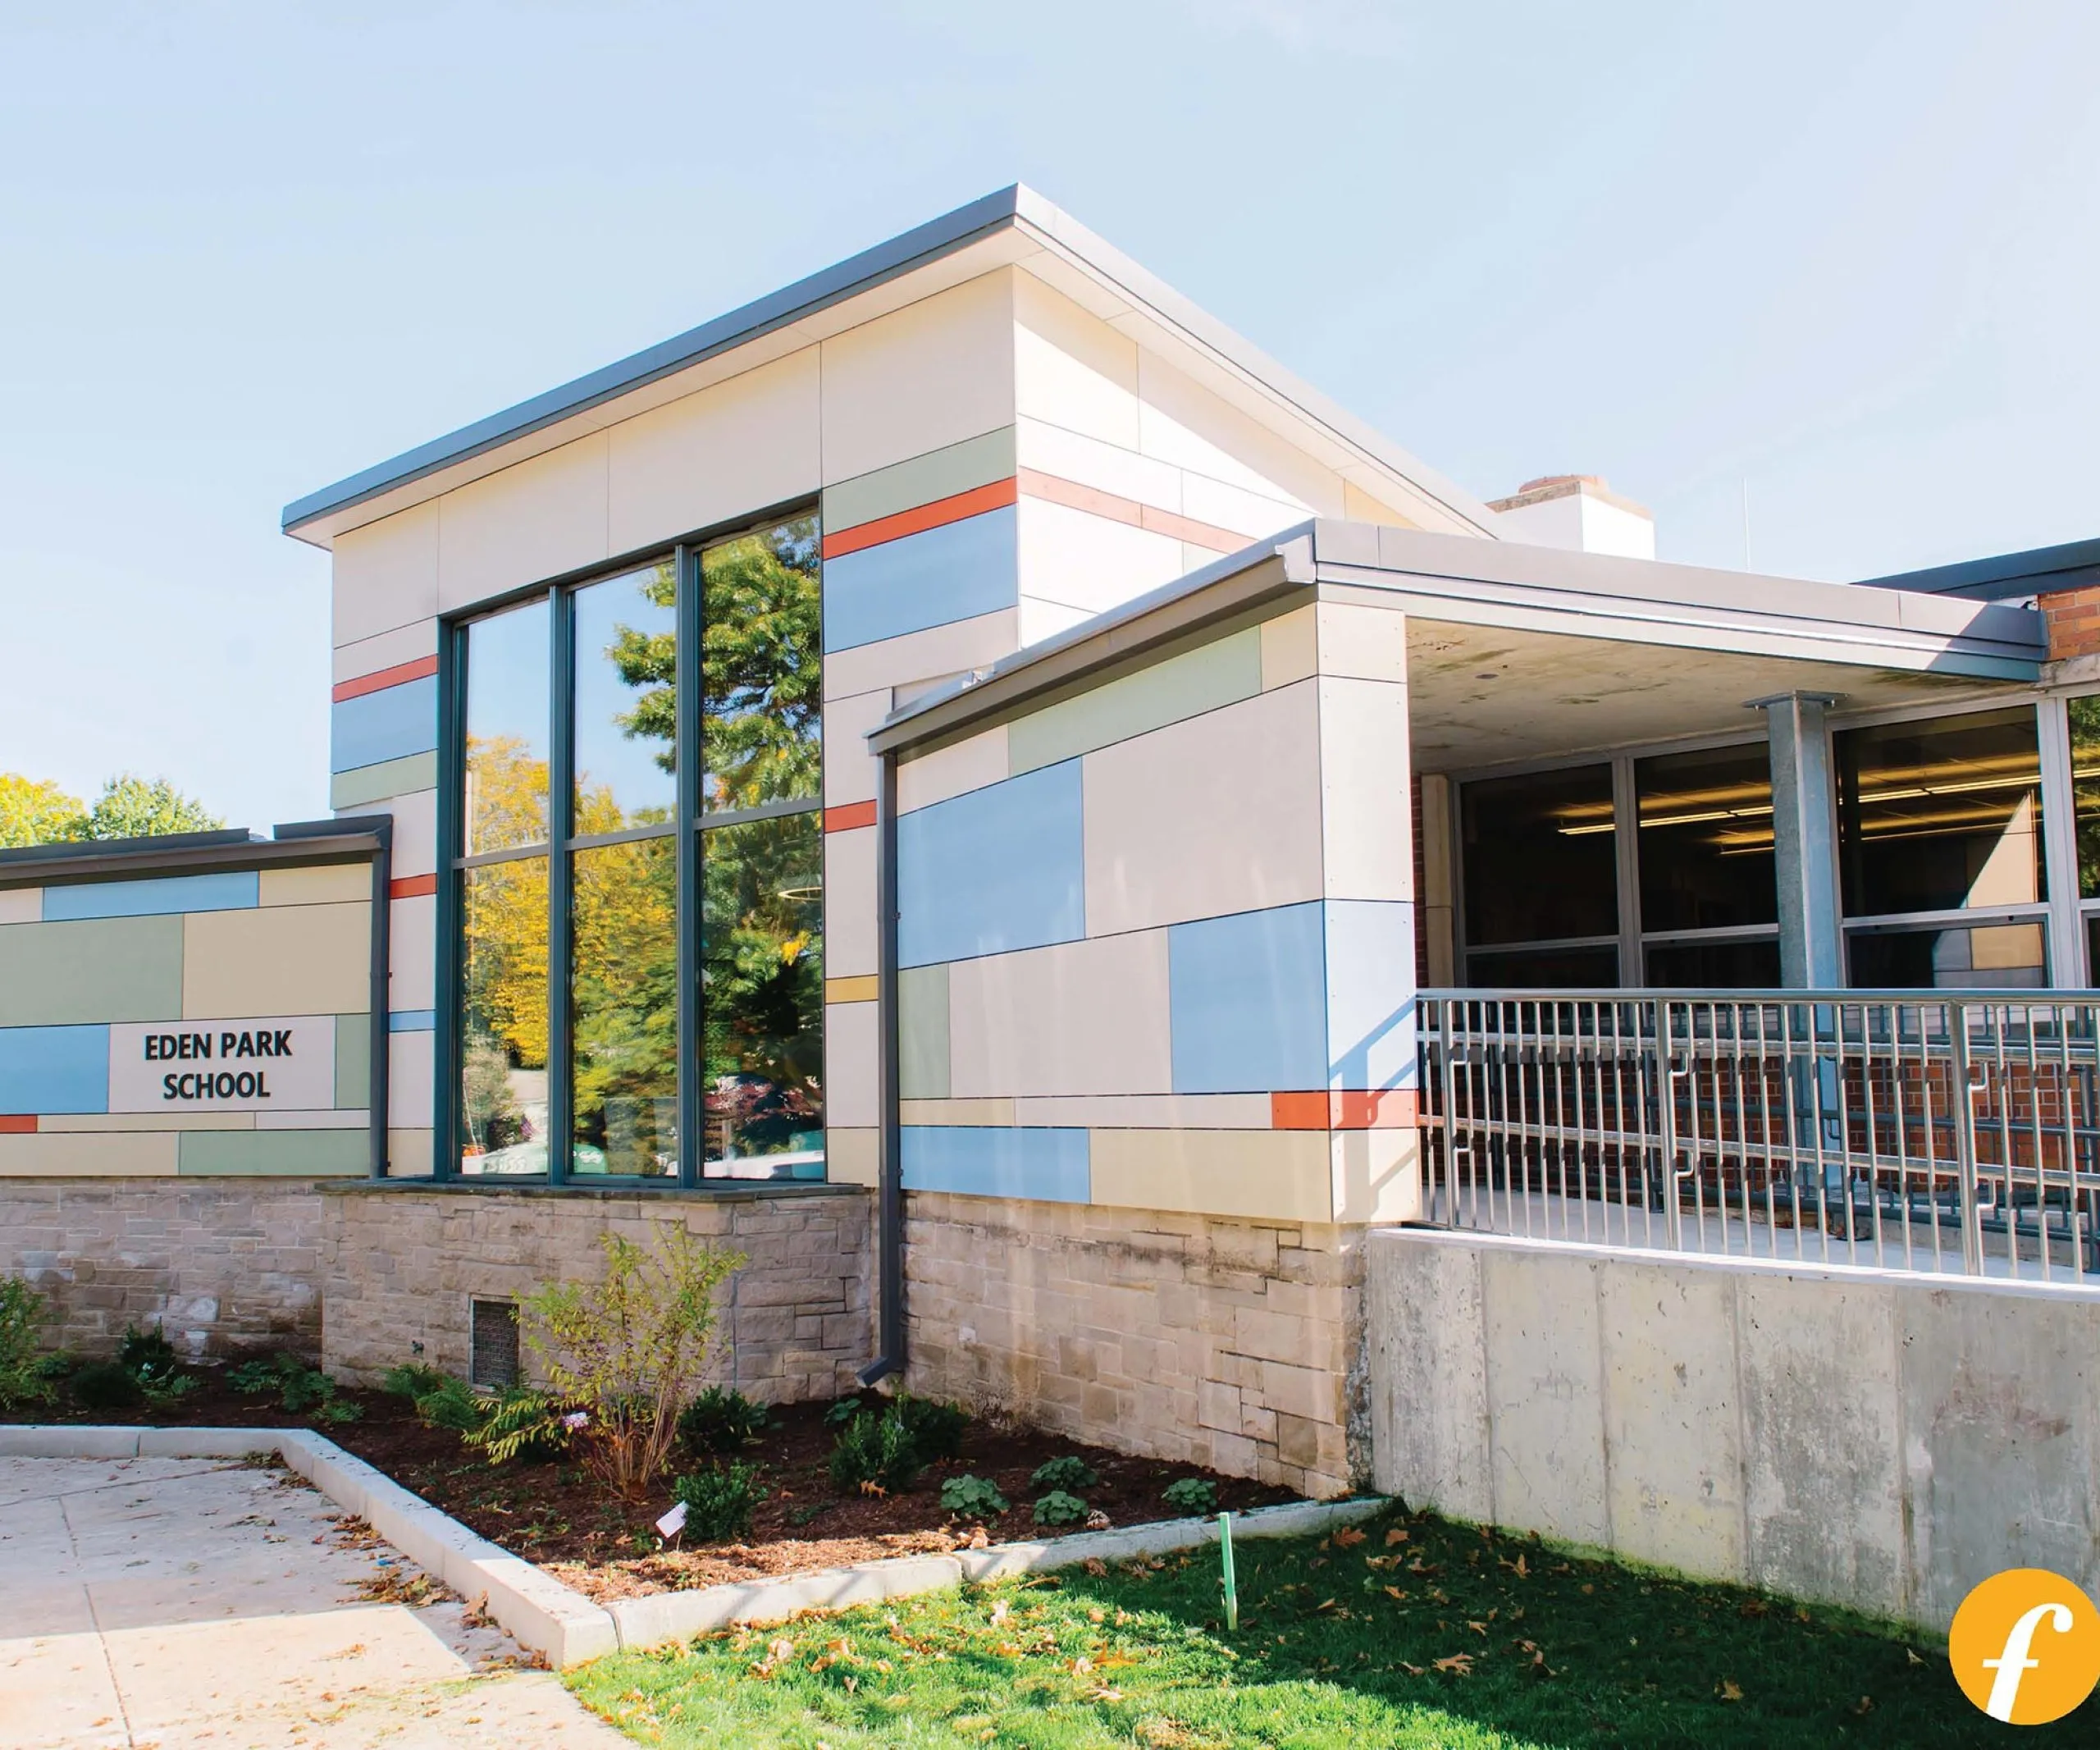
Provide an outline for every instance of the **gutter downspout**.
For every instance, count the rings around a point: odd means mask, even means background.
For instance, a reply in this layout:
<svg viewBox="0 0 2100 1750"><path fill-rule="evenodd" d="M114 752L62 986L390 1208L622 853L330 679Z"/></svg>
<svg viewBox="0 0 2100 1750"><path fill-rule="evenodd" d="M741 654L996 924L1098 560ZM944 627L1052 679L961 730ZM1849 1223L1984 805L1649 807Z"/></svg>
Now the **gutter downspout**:
<svg viewBox="0 0 2100 1750"><path fill-rule="evenodd" d="M878 1090L879 1126L878 1225L879 1273L878 1354L857 1375L864 1388L891 1374L902 1374L906 1367L905 1273L899 1093L896 777L897 755L885 752L879 761L876 829L878 834L877 887L879 952L878 1029L879 1039Z"/></svg>

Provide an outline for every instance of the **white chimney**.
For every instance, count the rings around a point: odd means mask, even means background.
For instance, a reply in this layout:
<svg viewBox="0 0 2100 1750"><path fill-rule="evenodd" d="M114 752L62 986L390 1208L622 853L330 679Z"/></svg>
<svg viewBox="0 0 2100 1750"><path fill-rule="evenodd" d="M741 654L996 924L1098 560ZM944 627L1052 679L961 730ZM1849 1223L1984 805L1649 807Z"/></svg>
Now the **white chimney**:
<svg viewBox="0 0 2100 1750"><path fill-rule="evenodd" d="M1556 475L1529 481L1510 497L1491 501L1502 538L1522 543L1645 560L1655 559L1655 518L1649 509L1613 491L1600 476Z"/></svg>

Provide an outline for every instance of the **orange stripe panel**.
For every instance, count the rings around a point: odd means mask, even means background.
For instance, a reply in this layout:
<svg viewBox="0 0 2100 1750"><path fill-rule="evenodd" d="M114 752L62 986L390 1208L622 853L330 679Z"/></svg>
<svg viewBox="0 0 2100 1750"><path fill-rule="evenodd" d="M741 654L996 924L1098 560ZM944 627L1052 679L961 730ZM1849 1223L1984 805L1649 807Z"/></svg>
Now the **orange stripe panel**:
<svg viewBox="0 0 2100 1750"><path fill-rule="evenodd" d="M824 830L828 833L872 826L876 821L876 803L871 800L828 808L824 811Z"/></svg>
<svg viewBox="0 0 2100 1750"><path fill-rule="evenodd" d="M438 658L433 655L336 683L331 692L333 703L343 701L437 674Z"/></svg>
<svg viewBox="0 0 2100 1750"><path fill-rule="evenodd" d="M436 875L433 874L393 880L390 884L390 898L397 900L412 898L434 895L436 890Z"/></svg>
<svg viewBox="0 0 2100 1750"><path fill-rule="evenodd" d="M1025 495L1225 553L1240 551L1255 538L1058 477L1024 467L1016 476Z"/></svg>
<svg viewBox="0 0 2100 1750"><path fill-rule="evenodd" d="M1017 496L1016 481L1010 477L841 531L828 532L823 541L823 557L832 559L1015 504Z"/></svg>
<svg viewBox="0 0 2100 1750"><path fill-rule="evenodd" d="M1276 1092L1271 1094L1271 1128L1281 1130L1354 1130L1415 1127L1418 1120L1418 1099L1415 1090L1338 1090L1331 1092Z"/></svg>
<svg viewBox="0 0 2100 1750"><path fill-rule="evenodd" d="M1271 1094L1271 1128L1280 1130L1324 1130L1328 1128L1328 1099L1325 1092L1276 1092Z"/></svg>
<svg viewBox="0 0 2100 1750"><path fill-rule="evenodd" d="M37 1131L38 1122L36 1115L0 1115L0 1134L33 1134Z"/></svg>

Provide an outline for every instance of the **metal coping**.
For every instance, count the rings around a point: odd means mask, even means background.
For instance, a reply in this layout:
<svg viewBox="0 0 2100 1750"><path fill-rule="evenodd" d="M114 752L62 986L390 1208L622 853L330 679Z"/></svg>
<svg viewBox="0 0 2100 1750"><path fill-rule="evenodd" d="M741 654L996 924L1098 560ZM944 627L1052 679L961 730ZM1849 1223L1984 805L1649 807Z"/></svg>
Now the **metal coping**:
<svg viewBox="0 0 2100 1750"><path fill-rule="evenodd" d="M268 838L243 829L34 846L0 850L0 887L16 887L167 872L260 866L279 862L358 860L368 857L389 843L393 822L390 816L370 816L278 825Z"/></svg>
<svg viewBox="0 0 2100 1750"><path fill-rule="evenodd" d="M2044 594L2100 584L2100 537L1859 581L1862 585L1919 592L1993 599Z"/></svg>

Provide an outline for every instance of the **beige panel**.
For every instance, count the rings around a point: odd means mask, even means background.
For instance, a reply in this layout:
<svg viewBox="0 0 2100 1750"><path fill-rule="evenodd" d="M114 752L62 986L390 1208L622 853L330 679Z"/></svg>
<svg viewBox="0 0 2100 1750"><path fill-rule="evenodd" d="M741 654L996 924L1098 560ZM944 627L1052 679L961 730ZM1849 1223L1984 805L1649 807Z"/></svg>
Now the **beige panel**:
<svg viewBox="0 0 2100 1750"><path fill-rule="evenodd" d="M0 1135L0 1177L119 1177L174 1176L177 1170L179 1143L176 1131L166 1130L158 1131Z"/></svg>
<svg viewBox="0 0 2100 1750"><path fill-rule="evenodd" d="M1018 563L1021 596L1098 613L1125 602L1183 575L1180 539L1068 506L1024 496L1018 500Z"/></svg>
<svg viewBox="0 0 2100 1750"><path fill-rule="evenodd" d="M341 903L190 914L184 918L183 1014L187 1017L220 1018L368 1011L371 1004L370 904Z"/></svg>
<svg viewBox="0 0 2100 1750"><path fill-rule="evenodd" d="M1419 526L1403 514L1395 509L1344 477L1344 514L1350 520L1403 528L1416 528Z"/></svg>
<svg viewBox="0 0 2100 1750"><path fill-rule="evenodd" d="M0 889L0 925L41 921L43 889L35 887Z"/></svg>
<svg viewBox="0 0 2100 1750"><path fill-rule="evenodd" d="M897 810L901 815L1002 780L1010 775L1007 728L1002 724L916 758L900 761L897 770Z"/></svg>
<svg viewBox="0 0 2100 1750"><path fill-rule="evenodd" d="M892 700L890 689L883 688L862 694L827 700L824 706L824 801L828 807L874 799L877 794L879 762L867 750L865 738L890 713Z"/></svg>
<svg viewBox="0 0 2100 1750"><path fill-rule="evenodd" d="M1016 412L1134 450L1139 446L1138 349L1134 342L1030 275L1016 276L1014 304L1016 327L1014 371Z"/></svg>
<svg viewBox="0 0 2100 1750"><path fill-rule="evenodd" d="M332 547L332 645L340 647L398 628L432 620L438 610L439 514L436 503L416 506L337 535Z"/></svg>
<svg viewBox="0 0 2100 1750"><path fill-rule="evenodd" d="M609 438L601 432L452 491L440 500L439 601L447 611L468 606L498 594L602 560L609 555L607 480Z"/></svg>
<svg viewBox="0 0 2100 1750"><path fill-rule="evenodd" d="M828 1126L825 1134L826 1177L829 1182L874 1187L879 1184L879 1133L876 1129Z"/></svg>
<svg viewBox="0 0 2100 1750"><path fill-rule="evenodd" d="M1420 1132L1410 1128L1375 1128L1331 1133L1330 1151L1334 1220L1347 1223L1396 1222L1421 1218Z"/></svg>
<svg viewBox="0 0 2100 1750"><path fill-rule="evenodd" d="M1084 756L1085 916L1089 934L1098 935L1316 899L1321 896L1321 813L1315 683L1306 681Z"/></svg>
<svg viewBox="0 0 2100 1750"><path fill-rule="evenodd" d="M431 1171L434 1157L434 1132L427 1128L390 1129L387 1144L390 1172L393 1176L407 1177L427 1175Z"/></svg>
<svg viewBox="0 0 2100 1750"><path fill-rule="evenodd" d="M900 1123L915 1126L949 1126L1011 1127L1016 1122L1016 1102L1010 1098L963 1099L901 1100L899 1103Z"/></svg>
<svg viewBox="0 0 2100 1750"><path fill-rule="evenodd" d="M388 1054L387 1121L390 1127L408 1128L431 1122L435 1111L435 1035L431 1030L390 1033Z"/></svg>
<svg viewBox="0 0 2100 1750"><path fill-rule="evenodd" d="M1271 1097L1263 1093L1203 1095L1060 1096L1023 1099L1016 1102L1016 1123L1026 1126L1128 1129L1270 1129L1272 1120Z"/></svg>
<svg viewBox="0 0 2100 1750"><path fill-rule="evenodd" d="M1167 1093L1172 1090L1166 936L1154 930L953 962L950 967L952 1097Z"/></svg>
<svg viewBox="0 0 2100 1750"><path fill-rule="evenodd" d="M390 798L377 805L377 811L390 811L395 821L390 858L390 877L398 880L436 872L436 791L427 790Z"/></svg>
<svg viewBox="0 0 2100 1750"><path fill-rule="evenodd" d="M1040 643L1096 616L1086 609L1023 596L1018 605L1020 642L1023 645Z"/></svg>
<svg viewBox="0 0 2100 1750"><path fill-rule="evenodd" d="M1016 430L1018 465L1134 502L1179 514L1182 509L1182 471L1137 453L1134 450L1040 421L1023 417Z"/></svg>
<svg viewBox="0 0 2100 1750"><path fill-rule="evenodd" d="M900 689L899 704L906 702L902 692L912 685L992 664L1018 647L1016 610L1002 609L993 613L826 655L824 667L827 699L865 693L882 686Z"/></svg>
<svg viewBox="0 0 2100 1750"><path fill-rule="evenodd" d="M79 1133L169 1131L215 1130L251 1130L256 1127L256 1115L251 1112L206 1112L157 1111L150 1112L41 1115L38 1120L39 1133Z"/></svg>
<svg viewBox="0 0 2100 1750"><path fill-rule="evenodd" d="M368 1129L370 1122L369 1108L330 1108L324 1109L293 1110L280 1112L266 1111L255 1113L253 1127L259 1130Z"/></svg>
<svg viewBox="0 0 2100 1750"><path fill-rule="evenodd" d="M1209 478L1198 472L1184 473L1183 514L1190 519L1239 533L1251 541L1268 537L1303 522L1308 513L1303 506L1268 495Z"/></svg>
<svg viewBox="0 0 2100 1750"><path fill-rule="evenodd" d="M434 619L423 619L336 647L333 654L332 681L339 683L433 656L436 654L438 622Z"/></svg>
<svg viewBox="0 0 2100 1750"><path fill-rule="evenodd" d="M828 977L841 978L874 976L879 970L876 898L877 829L872 826L824 834L824 970Z"/></svg>
<svg viewBox="0 0 2100 1750"><path fill-rule="evenodd" d="M339 902L370 899L373 875L368 861L291 868L262 869L259 875L259 904L265 907Z"/></svg>
<svg viewBox="0 0 2100 1750"><path fill-rule="evenodd" d="M850 1127L874 1126L879 1122L878 1004L856 1003L826 1007L824 1086L828 1122Z"/></svg>
<svg viewBox="0 0 2100 1750"><path fill-rule="evenodd" d="M1312 676L1318 670L1317 623L1314 608L1309 605L1266 621L1259 628L1262 647L1262 683L1264 691L1273 690Z"/></svg>
<svg viewBox="0 0 2100 1750"><path fill-rule="evenodd" d="M826 482L845 480L1013 423L1014 414L1013 273L1003 267L861 326L824 343L822 363L823 477Z"/></svg>
<svg viewBox="0 0 2100 1750"><path fill-rule="evenodd" d="M1189 506L1205 479L1276 501L1304 506L1313 515L1339 518L1344 512L1340 477L1280 435L1261 426L1150 353L1140 354L1140 448L1144 454L1185 469L1184 513L1198 515Z"/></svg>
<svg viewBox="0 0 2100 1750"><path fill-rule="evenodd" d="M1312 608L1317 621L1320 672L1324 675L1403 683L1408 680L1408 616L1404 612L1348 602L1320 601Z"/></svg>
<svg viewBox="0 0 2100 1750"><path fill-rule="evenodd" d="M818 350L810 347L616 425L609 432L609 538L612 551L628 551L735 519L767 506L816 494L820 481Z"/></svg>
<svg viewBox="0 0 2100 1750"><path fill-rule="evenodd" d="M1418 898L1425 921L1427 936L1427 982L1431 987L1447 988L1455 984L1455 950L1449 779L1442 774L1426 774L1421 775L1422 890Z"/></svg>
<svg viewBox="0 0 2100 1750"><path fill-rule="evenodd" d="M1331 899L1404 900L1413 898L1408 695L1406 688L1381 682L1322 678L1318 681L1326 893Z"/></svg>
<svg viewBox="0 0 2100 1750"><path fill-rule="evenodd" d="M1095 1204L1253 1218L1328 1222L1333 1216L1326 1133L1319 1131L1096 1130L1091 1133L1092 1199Z"/></svg>
<svg viewBox="0 0 2100 1750"><path fill-rule="evenodd" d="M388 1011L426 1011L436 1007L436 897L434 893L392 900L390 904L389 973Z"/></svg>

